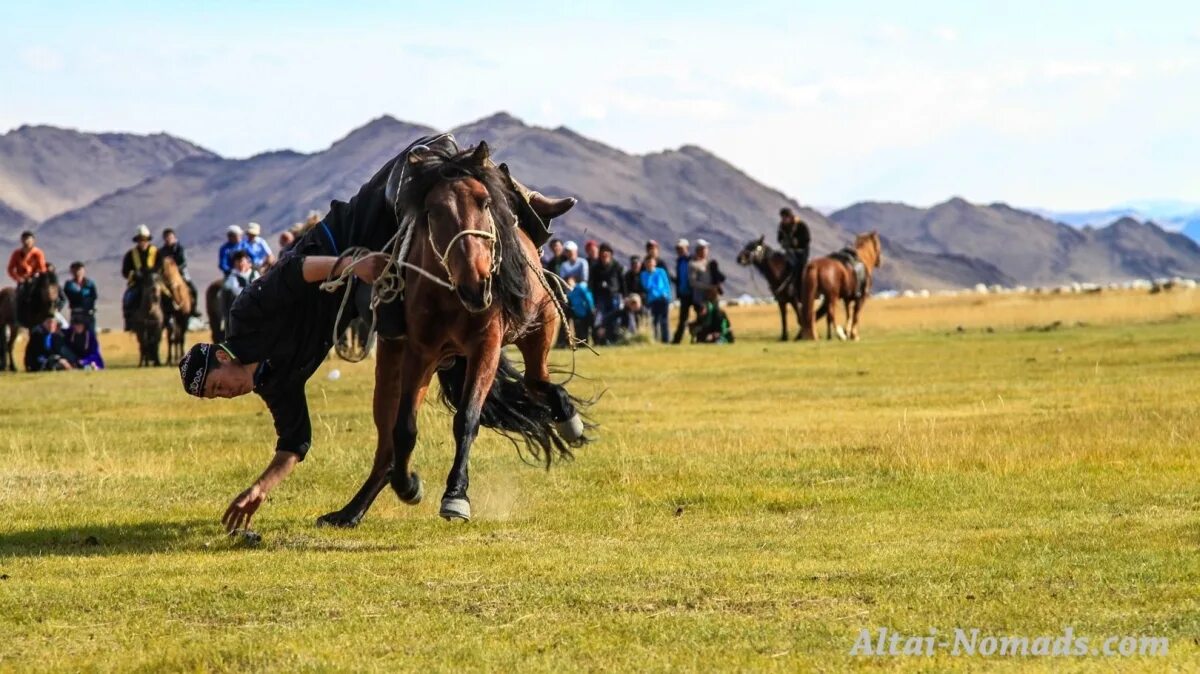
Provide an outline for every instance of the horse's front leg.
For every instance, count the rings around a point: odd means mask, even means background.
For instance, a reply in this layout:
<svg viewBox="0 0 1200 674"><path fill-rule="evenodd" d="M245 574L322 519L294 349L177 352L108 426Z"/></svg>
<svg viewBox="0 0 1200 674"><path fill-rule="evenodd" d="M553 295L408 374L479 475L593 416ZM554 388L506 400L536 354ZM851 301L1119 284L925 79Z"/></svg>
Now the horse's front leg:
<svg viewBox="0 0 1200 674"><path fill-rule="evenodd" d="M859 341L859 318L862 307L866 299L865 295L855 302L851 320L850 338L855 341Z"/></svg>
<svg viewBox="0 0 1200 674"><path fill-rule="evenodd" d="M788 341L787 320L788 301L781 299L777 300L780 313L781 323L781 332L779 341Z"/></svg>
<svg viewBox="0 0 1200 674"><path fill-rule="evenodd" d="M469 484L468 471L470 449L478 433L483 404L492 386L501 353L501 335L498 327L480 338L480 342L467 359L466 372L461 400L457 404L453 426L456 448L454 462L447 479L447 487L442 499L439 515L447 520L470 521L471 509L467 493Z"/></svg>

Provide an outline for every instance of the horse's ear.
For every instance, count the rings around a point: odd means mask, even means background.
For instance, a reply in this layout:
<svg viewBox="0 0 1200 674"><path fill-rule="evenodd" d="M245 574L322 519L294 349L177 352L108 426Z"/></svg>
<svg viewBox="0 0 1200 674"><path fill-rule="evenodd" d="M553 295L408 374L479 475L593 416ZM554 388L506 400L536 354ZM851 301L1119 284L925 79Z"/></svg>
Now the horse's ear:
<svg viewBox="0 0 1200 674"><path fill-rule="evenodd" d="M490 149L485 141L481 141L475 148L471 156L471 162L482 167L490 157Z"/></svg>
<svg viewBox="0 0 1200 674"><path fill-rule="evenodd" d="M410 153L404 160L394 162L385 184L385 199L388 204L394 205L396 202L401 178L404 173L404 169L407 164L414 163L414 155Z"/></svg>
<svg viewBox="0 0 1200 674"><path fill-rule="evenodd" d="M762 245L764 244L765 240L765 235L761 235L757 240L757 245L761 246Z"/></svg>

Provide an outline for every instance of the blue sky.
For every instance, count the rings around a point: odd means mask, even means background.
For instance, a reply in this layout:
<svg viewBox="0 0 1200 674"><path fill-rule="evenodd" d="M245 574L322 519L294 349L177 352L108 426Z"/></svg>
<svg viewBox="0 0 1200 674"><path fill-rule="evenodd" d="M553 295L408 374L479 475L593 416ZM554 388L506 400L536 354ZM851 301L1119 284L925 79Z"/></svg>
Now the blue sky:
<svg viewBox="0 0 1200 674"><path fill-rule="evenodd" d="M445 128L504 109L536 125L563 125L628 151L644 153L691 143L703 146L804 202L828 208L867 198L929 204L957 194L978 201L1056 208L1096 208L1137 198L1200 198L1200 2L908 2L735 2L546 3L88 2L7 3L0 32L0 131L30 122L93 130L168 131L232 157L273 149L317 150L381 113Z"/></svg>

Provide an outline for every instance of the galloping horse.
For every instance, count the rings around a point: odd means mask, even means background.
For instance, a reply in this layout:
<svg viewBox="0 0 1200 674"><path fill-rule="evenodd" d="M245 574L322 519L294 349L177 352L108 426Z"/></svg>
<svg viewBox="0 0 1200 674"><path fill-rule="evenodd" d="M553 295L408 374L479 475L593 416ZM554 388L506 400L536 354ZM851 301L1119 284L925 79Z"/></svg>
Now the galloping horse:
<svg viewBox="0 0 1200 674"><path fill-rule="evenodd" d="M826 298L822 310L825 314L827 327L827 339L832 339L835 328L839 339L859 339L858 327L860 311L871 289L873 269L880 267L882 261L880 237L876 231L857 235L852 249L810 261L805 269L803 286L802 339L816 339L815 326L817 315L815 306L819 295ZM860 280L855 272L841 257L849 257L851 252L862 263L861 271L866 277ZM836 308L838 299L843 301L847 314L847 325L845 330L836 320Z"/></svg>
<svg viewBox="0 0 1200 674"><path fill-rule="evenodd" d="M159 354L159 347L163 333L164 315L162 304L163 292L159 273L149 270L143 270L135 275L135 284L138 300L131 318L131 324L139 345L139 367L148 366L162 366Z"/></svg>
<svg viewBox="0 0 1200 674"><path fill-rule="evenodd" d="M162 297L162 313L165 318L165 326L168 345L168 362L176 363L184 356L187 327L192 310L192 297L187 285L174 260L168 257L163 260L163 268L161 280L165 291Z"/></svg>
<svg viewBox="0 0 1200 674"><path fill-rule="evenodd" d="M21 328L30 330L47 318L53 315L61 293L56 274L51 271L40 274L30 281L33 285L19 310L17 304L20 300L16 288L5 288L0 291L0 371L4 370L6 362L9 370L15 372L17 368L13 356L14 345Z"/></svg>
<svg viewBox="0 0 1200 674"><path fill-rule="evenodd" d="M528 234L518 224L518 208L532 209L537 217L549 219L565 212L575 203L573 199L552 200L534 194L528 205L520 203L505 168L491 164L486 143L462 152L451 142L450 146L418 147L399 157L388 174L384 196L399 233L393 254L403 267L404 304L381 305L376 311L401 310L408 333L401 339L380 338L378 345L374 415L379 438L374 463L365 483L346 506L319 519L319 523L354 527L389 480L401 500L412 505L423 500L423 483L411 465L417 437L417 413L436 371L440 381L442 402L454 411L455 456L438 513L445 519L469 520L468 475L469 452L481 424L525 443L526 449L549 465L553 455L570 457L570 447L584 442L584 425L577 410L584 403L570 396L562 386L550 382L548 357L560 324L560 309L537 260L537 251ZM523 356L525 371L523 377L500 352L504 344L515 344Z"/></svg>
<svg viewBox="0 0 1200 674"><path fill-rule="evenodd" d="M780 341L788 341L787 325L788 307L795 312L797 325L802 323L800 304L801 294L792 282L792 266L785 254L765 244L765 237L760 236L758 239L748 242L736 258L738 264L744 266L753 265L765 278L778 304L781 320L781 330ZM802 334L798 332L795 339L799 340Z"/></svg>

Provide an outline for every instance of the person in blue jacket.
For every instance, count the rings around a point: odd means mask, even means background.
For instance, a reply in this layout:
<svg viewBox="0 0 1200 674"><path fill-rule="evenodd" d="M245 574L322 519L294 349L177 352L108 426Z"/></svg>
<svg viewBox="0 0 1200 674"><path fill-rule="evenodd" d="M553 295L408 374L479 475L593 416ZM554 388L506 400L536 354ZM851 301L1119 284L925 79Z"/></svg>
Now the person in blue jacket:
<svg viewBox="0 0 1200 674"><path fill-rule="evenodd" d="M680 238L676 245L677 258L675 273L675 280L680 306L678 323L672 340L672 344L680 344L688 323L688 319L693 305L692 299L693 295L690 280L690 269L691 257L689 253L690 242L686 239Z"/></svg>
<svg viewBox="0 0 1200 674"><path fill-rule="evenodd" d="M63 292L70 304L70 314L71 320L82 319L88 330L95 331L95 311L98 298L98 292L94 281L86 276L86 267L81 261L75 261L70 266L72 278L63 285Z"/></svg>
<svg viewBox="0 0 1200 674"><path fill-rule="evenodd" d="M591 331L595 318L595 301L586 281L576 282L574 278L569 276L566 280L568 291L567 295L568 305L572 315L576 339L586 343L589 339Z"/></svg>
<svg viewBox="0 0 1200 674"><path fill-rule="evenodd" d="M669 330L668 314L672 295L670 280L665 270L658 266L658 259L654 257L647 257L640 275L640 282L651 316L652 334L655 339L667 344L671 338Z"/></svg>
<svg viewBox="0 0 1200 674"><path fill-rule="evenodd" d="M246 229L246 238L244 242L244 248L249 255L253 268L261 273L268 267L274 263L275 259L268 243L261 236L261 226L255 222L250 222Z"/></svg>
<svg viewBox="0 0 1200 674"><path fill-rule="evenodd" d="M233 254L238 251L247 249L242 237L243 233L241 227L236 225L230 225L227 229L227 241L220 248L218 254L218 264L221 271L226 278L233 271Z"/></svg>

